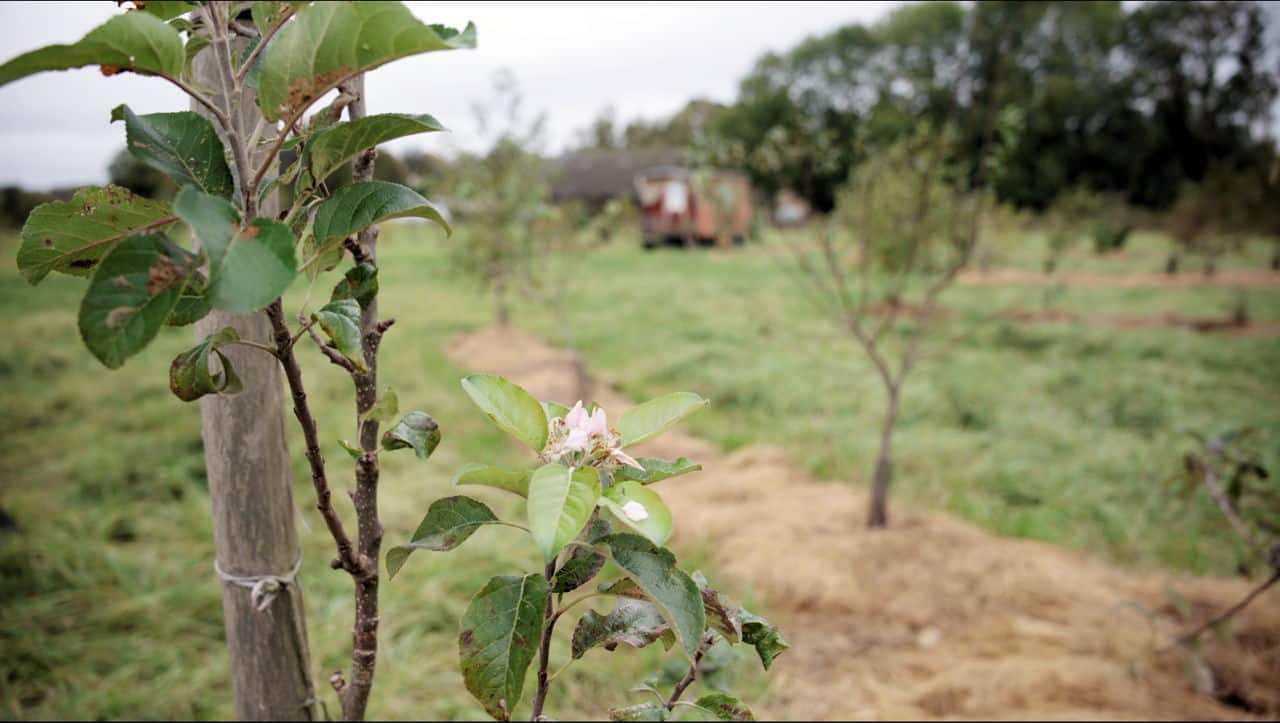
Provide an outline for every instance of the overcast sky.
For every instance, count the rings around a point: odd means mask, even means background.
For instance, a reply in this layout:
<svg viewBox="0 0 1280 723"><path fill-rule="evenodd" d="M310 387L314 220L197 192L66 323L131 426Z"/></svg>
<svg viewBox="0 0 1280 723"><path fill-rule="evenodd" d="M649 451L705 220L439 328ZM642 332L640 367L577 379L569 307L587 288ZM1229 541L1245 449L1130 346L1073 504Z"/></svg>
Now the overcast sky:
<svg viewBox="0 0 1280 723"><path fill-rule="evenodd" d="M420 20L459 26L473 20L479 28L479 48L430 54L396 62L369 75L369 112L431 112L453 132L392 145L397 153L410 144L436 152L475 147L480 139L471 108L473 102L492 95L492 76L502 67L513 70L530 113L546 111L551 150L562 148L606 106L615 106L619 120L665 117L696 96L725 101L734 99L737 84L763 52L785 50L805 38L853 21L875 21L897 2L621 3L409 3ZM122 126L108 124L109 111L123 101L140 113L186 108L185 97L162 80L126 74L105 78L93 68L37 75L0 88L0 186L14 184L35 188L104 183L109 159L124 145ZM88 2L0 2L0 61L47 44L72 42L119 10L111 0Z"/></svg>

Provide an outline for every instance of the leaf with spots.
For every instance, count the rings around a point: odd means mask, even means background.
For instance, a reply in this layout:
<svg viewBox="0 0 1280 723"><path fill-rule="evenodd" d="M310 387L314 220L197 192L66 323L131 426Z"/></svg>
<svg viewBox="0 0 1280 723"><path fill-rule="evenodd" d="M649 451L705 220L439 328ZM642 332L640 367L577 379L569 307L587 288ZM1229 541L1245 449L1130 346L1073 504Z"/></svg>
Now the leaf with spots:
<svg viewBox="0 0 1280 723"><path fill-rule="evenodd" d="M28 216L21 233L22 242L17 255L18 268L29 283L37 284L53 271L79 276L90 276L100 259L126 237L166 229L178 220L167 203L146 199L118 186L109 185L103 188L82 188L68 201L55 201L39 205Z"/></svg>
<svg viewBox="0 0 1280 723"><path fill-rule="evenodd" d="M439 426L429 414L419 411L411 411L404 416L399 423L384 433L381 443L383 449L389 451L407 448L412 448L419 459L425 460L429 458L441 440Z"/></svg>
<svg viewBox="0 0 1280 723"><path fill-rule="evenodd" d="M609 547L611 559L655 602L676 631L678 640L691 660L700 646L705 627L705 614L699 590L691 578L676 567L675 557L669 550L656 546L641 536L630 534L613 534L600 541Z"/></svg>
<svg viewBox="0 0 1280 723"><path fill-rule="evenodd" d="M488 506L474 499L463 496L454 496L436 500L429 508L427 513L412 536L409 543L394 547L386 554L386 563L389 577L394 577L412 552L421 549L443 552L453 550L467 540L479 527L500 522Z"/></svg>
<svg viewBox="0 0 1280 723"><path fill-rule="evenodd" d="M739 608L730 601L726 596L710 587L704 575L700 571L696 571L690 576L698 587L702 598L708 626L716 631L731 644L736 644L741 641L742 631L741 613Z"/></svg>
<svg viewBox="0 0 1280 723"><path fill-rule="evenodd" d="M575 659L581 658L587 651L595 647L602 647L611 652L620 644L624 643L635 648L642 648L660 639L670 626L653 603L618 597L614 609L606 615L601 615L589 609L579 621L572 635L571 655Z"/></svg>
<svg viewBox="0 0 1280 723"><path fill-rule="evenodd" d="M499 720L509 719L520 700L527 671L536 653L542 629L548 584L540 573L522 576L501 576L492 578L473 599L462 618L459 640L460 666L466 687L492 717Z"/></svg>
<svg viewBox="0 0 1280 723"><path fill-rule="evenodd" d="M184 51L180 32L150 13L131 12L113 17L92 30L76 43L45 46L12 59L0 66L0 86L40 72L66 70L94 65L101 66L104 76L126 71L178 79L183 71Z"/></svg>
<svg viewBox="0 0 1280 723"><path fill-rule="evenodd" d="M744 608L740 608L740 617L742 624L742 642L751 645L755 648L765 670L769 669L777 656L781 654L790 647L778 629L762 617L753 614Z"/></svg>
<svg viewBox="0 0 1280 723"><path fill-rule="evenodd" d="M569 592L578 588L590 581L600 570L604 566L606 559L604 555L590 547L583 545L574 545L571 549L569 556L556 572L552 579L552 592L561 593Z"/></svg>
<svg viewBox="0 0 1280 723"><path fill-rule="evenodd" d="M235 395L241 391L242 385L229 359L218 348L239 340L239 335L233 327L227 327L210 335L201 343L175 357L170 367L170 390L182 401L190 402L209 394ZM217 356L220 371L213 371L210 365L210 356Z"/></svg>
<svg viewBox="0 0 1280 723"><path fill-rule="evenodd" d="M752 711L736 697L723 693L707 693L696 700L693 705L710 715L708 717L688 718L692 720L737 721L755 721Z"/></svg>
<svg viewBox="0 0 1280 723"><path fill-rule="evenodd" d="M367 308L377 294L379 289L377 276L378 270L374 265L366 262L359 264L346 272L343 279L334 288L331 295L331 301L336 301L344 299L355 299L362 309Z"/></svg>
<svg viewBox="0 0 1280 723"><path fill-rule="evenodd" d="M125 124L127 149L139 161L169 176L180 186L193 186L199 190L215 196L228 197L234 192L235 184L225 157L224 148L211 122L203 116L191 111L137 115L125 104L112 109L111 122L123 120Z"/></svg>
<svg viewBox="0 0 1280 723"><path fill-rule="evenodd" d="M145 347L155 336L175 307L194 269L197 258L160 236L150 235L125 238L102 259L81 303L79 314L79 328L82 339L96 358L109 368L119 368L125 360Z"/></svg>
<svg viewBox="0 0 1280 723"><path fill-rule="evenodd" d="M649 702L630 706L610 709L607 715L610 721L659 722L668 720L668 713L665 707L656 703Z"/></svg>
<svg viewBox="0 0 1280 723"><path fill-rule="evenodd" d="M267 120L297 117L310 104L341 83L359 74L400 58L435 51L475 47L476 31L472 24L461 32L443 26L422 24L405 6L397 2L325 2L311 4L299 10L293 21L280 31L264 55L258 82L258 103Z"/></svg>

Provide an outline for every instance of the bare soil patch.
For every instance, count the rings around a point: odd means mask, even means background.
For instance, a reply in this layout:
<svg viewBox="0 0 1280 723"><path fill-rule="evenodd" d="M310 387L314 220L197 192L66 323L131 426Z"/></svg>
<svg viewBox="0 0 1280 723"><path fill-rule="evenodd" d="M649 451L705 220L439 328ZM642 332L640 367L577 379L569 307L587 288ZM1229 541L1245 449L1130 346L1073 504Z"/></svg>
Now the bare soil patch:
<svg viewBox="0 0 1280 723"><path fill-rule="evenodd" d="M737 591L752 587L794 647L774 665L771 702L756 711L762 717L801 720L858 719L1250 719L1280 716L1280 594L1261 597L1232 625L1232 641L1204 640L1206 666L1191 675L1186 652L1160 650L1174 635L1242 598L1251 587L1245 582L1118 569L1073 551L1031 541L1001 538L943 514L904 511L900 505L889 529L870 533L862 527L866 494L848 483L814 481L779 448L748 447L726 455L704 440L671 432L644 446L643 455L667 457L687 456L703 464L705 471L663 483L662 493L678 519L675 546L704 545ZM572 403L577 382L571 356L518 329L490 328L451 340L448 354L466 368L505 375L541 397ZM592 396L615 415L630 403L609 386L597 384ZM1171 589L1190 601L1190 619L1182 620Z"/></svg>
<svg viewBox="0 0 1280 723"><path fill-rule="evenodd" d="M1109 274L1089 272L1059 272L1048 274L1019 269L1004 269L974 270L960 272L958 282L965 285L990 286L1008 286L1013 285L1087 287L1120 288L1185 288L1206 287L1280 289L1280 272L1265 270L1232 269L1218 271L1209 277L1198 271L1181 272L1176 274L1154 273Z"/></svg>

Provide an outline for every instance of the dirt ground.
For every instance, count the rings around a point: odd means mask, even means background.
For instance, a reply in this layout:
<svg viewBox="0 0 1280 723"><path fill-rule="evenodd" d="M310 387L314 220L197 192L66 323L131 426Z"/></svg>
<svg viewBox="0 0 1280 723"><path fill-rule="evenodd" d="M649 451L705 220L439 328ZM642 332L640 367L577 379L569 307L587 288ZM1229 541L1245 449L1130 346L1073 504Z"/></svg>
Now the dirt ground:
<svg viewBox="0 0 1280 723"><path fill-rule="evenodd" d="M1198 271L1190 271L1173 274L1157 273L1137 273L1115 274L1080 272L1060 272L1048 274L1018 269L992 269L988 270L969 270L961 272L957 280L959 284L1004 286L1017 285L1050 286L1061 284L1070 287L1141 288L1190 288L1206 286L1229 288L1247 288L1270 289L1280 288L1280 271L1238 269L1220 270L1209 277Z"/></svg>
<svg viewBox="0 0 1280 723"><path fill-rule="evenodd" d="M793 648L776 662L771 678L772 701L756 708L759 717L801 720L858 719L1255 719L1280 717L1280 593L1263 596L1233 623L1231 641L1205 635L1199 666L1182 649L1160 650L1178 632L1230 605L1250 591L1248 583L1118 569L1079 553L1031 541L999 538L943 514L896 510L888 530L867 533L862 526L866 495L851 484L810 479L780 448L750 447L725 455L705 440L670 432L640 449L642 455L672 458L684 455L702 464L705 471L659 484L678 522L674 547L699 544L712 551L726 588L754 591L770 619L781 626ZM491 328L451 340L449 355L468 369L506 375L541 398L572 403L580 391L571 356L518 329ZM631 403L606 385L597 383L589 395L615 415ZM1190 613L1184 621L1178 599L1189 601Z"/></svg>

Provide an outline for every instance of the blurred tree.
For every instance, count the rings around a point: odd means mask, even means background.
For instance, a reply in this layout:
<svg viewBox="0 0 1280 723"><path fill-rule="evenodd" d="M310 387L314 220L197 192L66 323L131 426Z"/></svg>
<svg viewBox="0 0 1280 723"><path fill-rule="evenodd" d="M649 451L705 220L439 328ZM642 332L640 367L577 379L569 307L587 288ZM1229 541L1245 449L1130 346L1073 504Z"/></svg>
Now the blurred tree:
<svg viewBox="0 0 1280 723"><path fill-rule="evenodd" d="M491 150L480 156L464 155L453 164L454 175L449 181L455 192L457 215L468 220L453 237L451 260L455 269L477 281L493 294L497 323L505 325L510 321L510 292L528 289L532 281L530 267L539 252L535 247L538 227L551 211L548 169L538 152L544 139L545 115L527 120L522 111L523 98L513 75L507 70L495 75L493 96L488 102L476 103L473 109L482 135L492 140Z"/></svg>
<svg viewBox="0 0 1280 723"><path fill-rule="evenodd" d="M115 156L108 167L108 173L111 183L126 188L135 193L148 198L169 200L178 191L173 181L166 175L143 163L125 149L121 149Z"/></svg>

